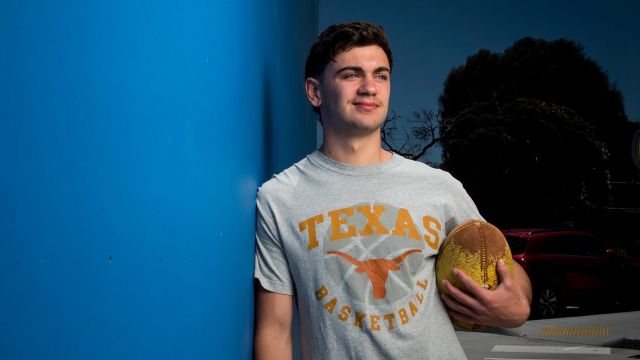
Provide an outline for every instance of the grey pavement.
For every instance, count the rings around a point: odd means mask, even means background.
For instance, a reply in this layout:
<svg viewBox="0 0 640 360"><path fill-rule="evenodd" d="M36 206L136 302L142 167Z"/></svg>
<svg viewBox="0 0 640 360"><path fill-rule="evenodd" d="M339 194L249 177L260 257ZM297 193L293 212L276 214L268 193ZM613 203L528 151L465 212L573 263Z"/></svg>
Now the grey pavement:
<svg viewBox="0 0 640 360"><path fill-rule="evenodd" d="M584 359L640 359L640 311L528 321L522 326L514 329L489 328L477 332L457 331L458 336L470 360L499 359Z"/></svg>

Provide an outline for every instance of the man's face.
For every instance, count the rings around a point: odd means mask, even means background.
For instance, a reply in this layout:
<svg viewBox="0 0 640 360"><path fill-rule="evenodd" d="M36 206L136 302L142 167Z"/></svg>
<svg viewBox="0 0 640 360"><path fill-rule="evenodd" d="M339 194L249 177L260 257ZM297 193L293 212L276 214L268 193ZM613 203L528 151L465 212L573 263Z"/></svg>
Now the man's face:
<svg viewBox="0 0 640 360"><path fill-rule="evenodd" d="M323 126L328 127L341 134L363 135L377 130L386 119L390 94L390 67L388 59L384 51L378 46L373 46L356 47L337 55L334 62L329 62L321 76L315 84L317 88L314 94L309 95L309 87L307 91L310 101L321 110Z"/></svg>

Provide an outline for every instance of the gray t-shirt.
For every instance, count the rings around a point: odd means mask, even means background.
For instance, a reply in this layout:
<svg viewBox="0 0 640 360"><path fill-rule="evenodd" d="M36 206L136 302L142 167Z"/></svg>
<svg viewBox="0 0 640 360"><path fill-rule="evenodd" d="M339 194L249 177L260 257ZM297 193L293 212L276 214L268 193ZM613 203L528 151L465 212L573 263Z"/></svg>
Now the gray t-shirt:
<svg viewBox="0 0 640 360"><path fill-rule="evenodd" d="M295 296L299 313L302 359L466 359L436 288L434 265L439 248L447 234L457 225L471 219L481 219L476 207L459 182L445 172L394 154L390 160L371 166L353 166L337 162L316 151L263 184L258 193L257 214L255 276L268 291Z"/></svg>

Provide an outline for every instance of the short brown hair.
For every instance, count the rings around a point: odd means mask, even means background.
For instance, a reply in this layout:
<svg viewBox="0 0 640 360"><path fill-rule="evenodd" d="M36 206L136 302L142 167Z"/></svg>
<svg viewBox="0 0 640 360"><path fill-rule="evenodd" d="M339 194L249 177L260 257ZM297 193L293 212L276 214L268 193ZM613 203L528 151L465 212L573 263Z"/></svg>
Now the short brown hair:
<svg viewBox="0 0 640 360"><path fill-rule="evenodd" d="M305 67L305 79L309 77L317 78L324 70L329 61L334 61L336 56L355 47L360 47L372 45L377 45L384 51L387 56L391 69L393 65L392 55L384 29L381 26L364 22L351 22L341 24L331 25L319 35L316 42L311 46Z"/></svg>

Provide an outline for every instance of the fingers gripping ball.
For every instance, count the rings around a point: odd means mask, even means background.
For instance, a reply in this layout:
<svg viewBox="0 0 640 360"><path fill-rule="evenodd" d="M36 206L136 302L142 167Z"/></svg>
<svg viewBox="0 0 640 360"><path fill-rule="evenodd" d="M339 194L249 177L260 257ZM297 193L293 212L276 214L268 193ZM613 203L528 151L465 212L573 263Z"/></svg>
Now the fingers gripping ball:
<svg viewBox="0 0 640 360"><path fill-rule="evenodd" d="M465 286L453 273L453 268L458 268L483 287L489 290L494 290L499 284L499 279L496 269L498 260L503 259L513 277L513 267L510 249L504 236L500 230L491 224L480 220L472 220L458 226L452 230L445 240L436 260L436 273L437 287L442 294L447 292L441 282L446 279L453 285L463 291L468 292ZM476 324L471 324L452 319L455 325L468 330L477 330L483 326Z"/></svg>

